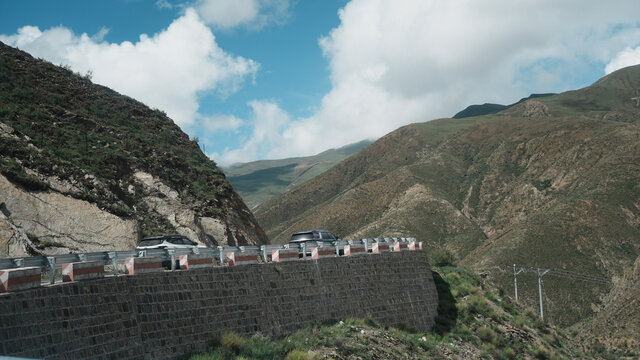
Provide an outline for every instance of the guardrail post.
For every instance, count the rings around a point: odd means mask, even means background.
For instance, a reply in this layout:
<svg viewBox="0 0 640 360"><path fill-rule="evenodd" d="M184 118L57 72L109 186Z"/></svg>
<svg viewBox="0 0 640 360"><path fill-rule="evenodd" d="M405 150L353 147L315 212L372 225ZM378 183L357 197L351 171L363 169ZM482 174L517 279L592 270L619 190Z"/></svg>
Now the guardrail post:
<svg viewBox="0 0 640 360"><path fill-rule="evenodd" d="M339 243L337 240L335 243L334 241L335 247L336 256L339 256Z"/></svg>
<svg viewBox="0 0 640 360"><path fill-rule="evenodd" d="M15 265L19 268L24 267L23 265L24 263L24 259L22 258L18 258L13 260Z"/></svg>
<svg viewBox="0 0 640 360"><path fill-rule="evenodd" d="M171 271L174 271L175 269L175 250L171 249L168 249L167 251L170 257L171 265Z"/></svg>
<svg viewBox="0 0 640 360"><path fill-rule="evenodd" d="M366 253L368 253L368 248L367 239L362 239L362 242L364 246L365 252Z"/></svg>
<svg viewBox="0 0 640 360"><path fill-rule="evenodd" d="M50 284L54 284L55 282L55 257L47 257L48 263L49 263L50 277Z"/></svg>
<svg viewBox="0 0 640 360"><path fill-rule="evenodd" d="M219 251L219 253L220 265L224 265L224 260L223 247L219 246L217 246L217 247Z"/></svg>
<svg viewBox="0 0 640 360"><path fill-rule="evenodd" d="M262 254L264 262L267 263L267 252L266 247L267 246L263 245L261 247L260 245L260 250Z"/></svg>
<svg viewBox="0 0 640 360"><path fill-rule="evenodd" d="M304 242L300 244L301 246L302 254L303 254L302 258L305 259L306 259L306 245Z"/></svg>
<svg viewBox="0 0 640 360"><path fill-rule="evenodd" d="M117 261L117 257L116 252L108 252L108 257L111 261L113 266L113 272L114 276L118 276Z"/></svg>
<svg viewBox="0 0 640 360"><path fill-rule="evenodd" d="M82 253L77 255L79 256L78 257L81 262L85 262L87 261L86 254Z"/></svg>

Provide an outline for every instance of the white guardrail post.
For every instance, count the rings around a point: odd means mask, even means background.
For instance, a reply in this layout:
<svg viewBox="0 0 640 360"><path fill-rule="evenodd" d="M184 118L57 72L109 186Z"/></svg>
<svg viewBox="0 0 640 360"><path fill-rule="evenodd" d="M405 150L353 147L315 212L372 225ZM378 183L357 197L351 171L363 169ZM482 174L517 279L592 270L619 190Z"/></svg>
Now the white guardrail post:
<svg viewBox="0 0 640 360"><path fill-rule="evenodd" d="M114 276L118 276L117 260L117 256L116 252L108 252L108 257L111 261L113 266L113 272Z"/></svg>
<svg viewBox="0 0 640 360"><path fill-rule="evenodd" d="M267 263L268 261L267 254L267 250L265 245L261 245L263 246L260 246L260 251L261 251L264 262Z"/></svg>
<svg viewBox="0 0 640 360"><path fill-rule="evenodd" d="M171 249L167 249L167 251L170 257L171 265L171 271L175 271L175 262L176 264L175 257L175 250Z"/></svg>
<svg viewBox="0 0 640 360"><path fill-rule="evenodd" d="M50 284L54 284L55 282L55 257L49 256L47 259L49 265L50 277Z"/></svg>

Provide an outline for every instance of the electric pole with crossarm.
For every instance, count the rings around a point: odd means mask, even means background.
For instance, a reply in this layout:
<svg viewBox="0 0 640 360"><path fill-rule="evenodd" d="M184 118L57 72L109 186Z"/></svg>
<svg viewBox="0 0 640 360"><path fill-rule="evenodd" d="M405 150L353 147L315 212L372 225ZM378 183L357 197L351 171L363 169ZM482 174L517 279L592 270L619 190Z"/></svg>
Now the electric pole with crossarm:
<svg viewBox="0 0 640 360"><path fill-rule="evenodd" d="M542 295L542 277L550 271L550 269L532 268L531 270L537 274L538 278L539 295L540 311L541 319L544 320L543 300Z"/></svg>

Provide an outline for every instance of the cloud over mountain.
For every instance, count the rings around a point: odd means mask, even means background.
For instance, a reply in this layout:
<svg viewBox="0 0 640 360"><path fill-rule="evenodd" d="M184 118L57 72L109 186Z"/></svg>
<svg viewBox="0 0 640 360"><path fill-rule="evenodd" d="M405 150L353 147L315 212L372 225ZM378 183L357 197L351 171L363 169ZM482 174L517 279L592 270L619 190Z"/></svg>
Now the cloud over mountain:
<svg viewBox="0 0 640 360"><path fill-rule="evenodd" d="M389 0L352 0L339 13L341 24L318 42L330 64L332 90L323 97L321 107L311 117L295 119L280 130L270 129L280 136L263 137L263 142L273 138L279 140L264 147L272 149L265 155L272 158L311 154L366 138L377 138L405 124L451 115L471 103L493 102L510 103L533 92L558 92L584 85L585 75L599 71L626 46L640 44L640 27L637 22L640 5L637 1L617 1L615 6L599 1L553 1L519 2L500 0L478 2L470 0L439 1L419 0L398 2ZM620 53L617 57L628 59L632 54ZM637 58L637 48L633 55Z"/></svg>
<svg viewBox="0 0 640 360"><path fill-rule="evenodd" d="M628 47L618 53L606 66L605 71L608 74L613 72L624 67L640 64L640 45L634 49L630 47Z"/></svg>
<svg viewBox="0 0 640 360"><path fill-rule="evenodd" d="M104 31L92 38L86 34L76 35L70 29L61 26L43 30L33 26L22 26L16 34L0 36L0 41L27 51L34 55L58 64L69 65L74 71L84 74L91 72L94 82L110 87L124 94L135 98L150 106L162 109L183 128L193 124L200 116L198 112L198 93L203 92L216 92L223 97L236 92L246 79L254 76L260 65L253 60L229 54L219 47L211 30L193 9L187 9L183 15L175 20L164 30L151 36L142 33L136 43L127 41L117 44L103 41Z"/></svg>
<svg viewBox="0 0 640 360"><path fill-rule="evenodd" d="M25 25L12 35L0 35L0 40L58 64L67 64L82 75L92 71L93 80L165 111L185 130L210 145L216 144L215 159L224 165L239 161L309 155L367 138L377 138L403 125L451 115L472 103L511 103L534 92L558 92L587 85L603 74L640 61L640 25L637 20L640 4L637 0L619 0L613 4L595 0L535 1L486 0L481 2L470 0L403 0L351 0L338 12L340 23L317 41L327 61L330 78L330 90L325 87L313 94L310 109L303 112L291 108L291 94L299 90L275 74L266 59L263 73L258 62L249 58L247 48L228 45L241 53L233 54L219 45L214 32L243 38L260 39L256 32L270 25L283 24L293 18L295 2L288 0L157 0L156 7L174 9L180 15L165 29L153 35L141 34L137 40L112 43L105 41L108 30L104 29L94 35L78 34L63 26L44 29ZM248 81L255 80L259 86L265 73L270 73L269 81L281 82L280 92L247 96L250 91L230 99ZM277 126L254 128L275 114L279 114ZM211 99L210 94L237 102L232 106L221 106ZM261 50L275 57L279 56L277 49L266 47L250 54L257 59ZM224 131L239 137L223 138ZM294 66L307 66L302 61Z"/></svg>

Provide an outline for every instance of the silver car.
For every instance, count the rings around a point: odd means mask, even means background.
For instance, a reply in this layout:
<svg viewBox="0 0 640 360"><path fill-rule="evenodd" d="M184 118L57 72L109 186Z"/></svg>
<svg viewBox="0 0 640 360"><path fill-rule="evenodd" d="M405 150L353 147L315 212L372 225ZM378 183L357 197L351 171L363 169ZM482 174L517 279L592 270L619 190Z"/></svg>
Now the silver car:
<svg viewBox="0 0 640 360"><path fill-rule="evenodd" d="M326 230L311 230L309 231L305 231L293 233L291 237L290 243L298 243L314 241L319 242L325 242L332 243L341 240L332 233Z"/></svg>
<svg viewBox="0 0 640 360"><path fill-rule="evenodd" d="M162 249L166 249L195 248L205 248L205 246L199 245L188 238L182 235L175 234L173 235L167 235L144 238L140 242L136 248L138 250Z"/></svg>

